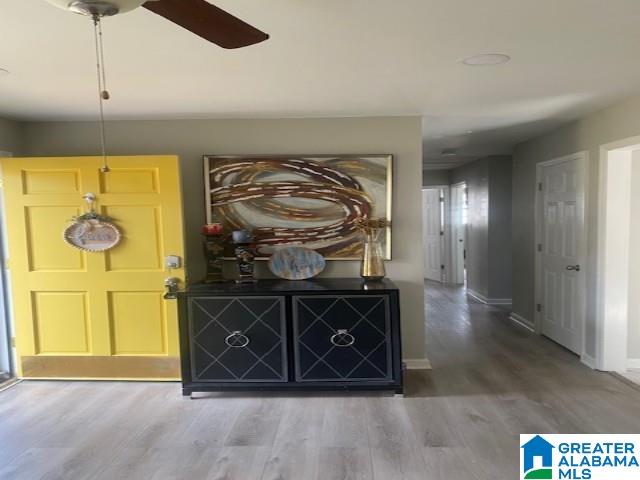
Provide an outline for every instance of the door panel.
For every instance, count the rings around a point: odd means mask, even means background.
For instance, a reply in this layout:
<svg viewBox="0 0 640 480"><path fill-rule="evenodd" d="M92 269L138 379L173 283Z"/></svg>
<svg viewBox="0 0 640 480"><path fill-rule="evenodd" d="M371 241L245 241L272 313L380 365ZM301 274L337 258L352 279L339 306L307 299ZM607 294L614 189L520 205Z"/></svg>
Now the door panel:
<svg viewBox="0 0 640 480"><path fill-rule="evenodd" d="M71 249L63 241L44 242L40 239L61 237L61 231L60 226L68 224L69 220L81 212L77 206L30 206L25 209L27 248L29 271L81 271L85 270L85 253L79 250Z"/></svg>
<svg viewBox="0 0 640 480"><path fill-rule="evenodd" d="M576 353L582 353L582 331L584 327L585 305L585 264L586 248L585 241L583 167L580 160L573 159L564 162L543 167L542 172L542 206L543 218L542 233L543 245L541 257L542 276L541 274L542 333ZM574 269L576 265L580 266L578 271Z"/></svg>
<svg viewBox="0 0 640 480"><path fill-rule="evenodd" d="M423 199L423 243L424 265L424 276L429 279L438 281L442 281L442 246L443 238L441 234L442 229L441 206L441 194L440 189L426 189L422 191Z"/></svg>
<svg viewBox="0 0 640 480"><path fill-rule="evenodd" d="M163 291L149 292L128 292L109 292L109 308L110 324L112 332L112 351L114 355L163 355L167 353L166 332L166 316L163 295Z"/></svg>
<svg viewBox="0 0 640 480"><path fill-rule="evenodd" d="M563 316L562 317L564 328L570 331L574 331L576 327L576 310L574 302L568 301L570 302L564 302ZM578 293L577 288L577 280L574 275L562 274L562 280L563 284L561 290L564 297L573 299L577 297Z"/></svg>
<svg viewBox="0 0 640 480"><path fill-rule="evenodd" d="M35 378L100 378L179 379L176 301L163 299L163 282L168 275L184 279L184 269L165 270L163 260L166 255L183 255L181 200L177 156L149 156L145 157L110 157L111 172L98 172L103 159L96 157L53 158L7 158L2 160L7 223L10 274L12 285L19 376ZM113 218L123 235L123 241L111 251L99 253L82 252L63 242L62 233L72 217L86 211L87 206L82 196L89 191L97 196L96 210Z"/></svg>
<svg viewBox="0 0 640 480"><path fill-rule="evenodd" d="M34 331L38 354L73 354L90 353L89 327L89 309L86 292L32 292L32 304L34 327Z"/></svg>
<svg viewBox="0 0 640 480"><path fill-rule="evenodd" d="M130 271L153 270L158 271L163 269L163 254L164 248L162 240L162 217L157 206L151 205L116 205L102 208L105 215L118 219L118 225L123 234L122 245L127 248L117 248L106 252L105 257L107 265L107 271Z"/></svg>
<svg viewBox="0 0 640 480"><path fill-rule="evenodd" d="M577 258L578 254L577 247L578 240L576 232L578 227L577 222L577 206L575 202L569 202L565 202L563 215L564 227L564 235L563 242L564 240L563 251L565 256L571 258Z"/></svg>
<svg viewBox="0 0 640 480"><path fill-rule="evenodd" d="M80 193L81 183L79 170L65 170L36 170L34 171L24 170L22 175L23 181L23 194L41 194Z"/></svg>
<svg viewBox="0 0 640 480"><path fill-rule="evenodd" d="M158 171L156 168L142 169L135 169L111 168L110 175L103 177L101 183L101 193L114 193L118 194L127 193L158 193Z"/></svg>

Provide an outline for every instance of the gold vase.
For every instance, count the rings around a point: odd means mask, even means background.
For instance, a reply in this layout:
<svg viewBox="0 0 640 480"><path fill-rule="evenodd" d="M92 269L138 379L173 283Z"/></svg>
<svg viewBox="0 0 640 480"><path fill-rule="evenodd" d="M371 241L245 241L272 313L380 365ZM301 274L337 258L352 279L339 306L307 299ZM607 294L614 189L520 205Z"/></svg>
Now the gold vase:
<svg viewBox="0 0 640 480"><path fill-rule="evenodd" d="M373 280L379 280L385 277L385 269L384 258L379 240L381 229L376 229L365 233L363 244L363 257L361 267L361 277L368 281Z"/></svg>

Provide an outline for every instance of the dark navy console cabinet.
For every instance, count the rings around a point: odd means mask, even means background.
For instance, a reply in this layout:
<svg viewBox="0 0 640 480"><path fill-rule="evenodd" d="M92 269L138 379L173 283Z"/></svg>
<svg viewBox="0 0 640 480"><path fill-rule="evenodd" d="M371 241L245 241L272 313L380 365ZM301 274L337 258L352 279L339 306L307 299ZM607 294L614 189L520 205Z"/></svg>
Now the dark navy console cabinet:
<svg viewBox="0 0 640 480"><path fill-rule="evenodd" d="M359 279L318 279L310 281L261 280L254 284L197 284L178 294L180 317L180 330L183 394L210 391L267 390L392 390L399 394L403 392L400 332L399 295L397 287L389 280L366 283Z"/></svg>

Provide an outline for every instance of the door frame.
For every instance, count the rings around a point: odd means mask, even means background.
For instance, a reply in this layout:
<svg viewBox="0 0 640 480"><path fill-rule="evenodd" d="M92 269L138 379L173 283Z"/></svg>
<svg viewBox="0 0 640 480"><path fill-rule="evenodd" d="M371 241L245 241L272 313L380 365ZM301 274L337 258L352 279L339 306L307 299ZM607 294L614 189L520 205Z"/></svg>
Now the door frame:
<svg viewBox="0 0 640 480"><path fill-rule="evenodd" d="M628 367L628 320L630 233L631 191L631 171L634 151L640 150L640 136L600 145L599 170L597 274L595 346L595 365L599 370L625 372ZM627 221L619 221L622 217Z"/></svg>
<svg viewBox="0 0 640 480"><path fill-rule="evenodd" d="M537 335L542 335L542 312L538 311L537 305L542 303L542 252L538 250L538 246L543 240L543 217L544 213L543 196L539 186L542 181L543 168L571 161L577 161L582 173L582 185L578 186L579 193L582 197L583 211L584 233L585 242L587 242L588 222L588 208L589 164L589 151L582 151L572 154L541 162L536 165L535 192L535 213L534 217L535 231L534 256L535 260L534 272L534 319L533 330ZM588 244L586 244L583 261L584 271L580 281L580 287L584 293L583 300L583 314L580 343L581 347L579 354L581 362L593 368L593 359L586 354L586 303L587 285L586 281L589 273L587 262Z"/></svg>
<svg viewBox="0 0 640 480"><path fill-rule="evenodd" d="M13 335L13 327L12 323L10 285L8 275L8 256L6 236L5 207L1 167L0 170L0 383L4 380L1 375L4 371L10 378L16 375L14 358L15 352L12 341ZM0 151L0 157L13 157L12 152Z"/></svg>
<svg viewBox="0 0 640 480"><path fill-rule="evenodd" d="M448 185L441 186L443 198L442 207L442 223L444 231L443 240L441 244L441 254L445 267L443 271L443 283L451 283L452 273L452 262L451 241L451 214L450 191L450 186Z"/></svg>
<svg viewBox="0 0 640 480"><path fill-rule="evenodd" d="M0 297L0 383L5 379L3 373L10 378L15 377L16 373L14 360L13 335L13 327L11 323L11 299L9 289L9 282L7 266L7 258L4 215L4 200L0 194Z"/></svg>
<svg viewBox="0 0 640 480"><path fill-rule="evenodd" d="M454 281L457 279L455 273L458 268L458 259L455 253L457 249L457 243L453 234L453 217L452 213L454 189L458 189L467 190L467 183L463 181L451 185L450 190L450 197L451 199L449 209L450 227L449 234L450 264L451 265L450 274L451 283L461 285L465 285L465 277L464 273L465 265L465 256L463 252L462 260L462 277L460 282ZM467 248L467 230L465 224L461 223L460 227L463 234L463 238L464 252ZM466 197L468 203L468 199L463 190L462 201L464 202Z"/></svg>
<svg viewBox="0 0 640 480"><path fill-rule="evenodd" d="M441 190L441 194L443 199L441 209L441 224L443 227L444 234L441 239L440 248L441 261L445 267L441 272L441 283L451 283L450 280L453 272L451 266L452 255L451 248L451 221L450 198L450 185L434 185L432 186L423 186L421 191L434 189L435 190ZM424 237L424 229L422 234Z"/></svg>

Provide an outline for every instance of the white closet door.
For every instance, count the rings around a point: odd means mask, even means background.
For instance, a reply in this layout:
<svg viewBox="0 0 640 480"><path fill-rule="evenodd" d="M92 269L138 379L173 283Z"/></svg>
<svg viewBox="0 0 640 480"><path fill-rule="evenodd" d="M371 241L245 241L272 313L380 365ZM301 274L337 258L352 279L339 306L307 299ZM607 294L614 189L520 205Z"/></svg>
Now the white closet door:
<svg viewBox="0 0 640 480"><path fill-rule="evenodd" d="M423 241L424 263L424 274L425 278L438 281L442 281L442 242L441 227L442 223L441 218L441 193L440 189L425 189L423 192Z"/></svg>
<svg viewBox="0 0 640 480"><path fill-rule="evenodd" d="M542 244L541 295L542 333L557 342L576 353L582 353L582 333L585 321L585 270L586 238L584 212L584 177L581 161L577 159L543 167L542 172Z"/></svg>

